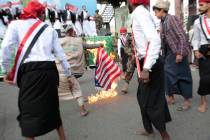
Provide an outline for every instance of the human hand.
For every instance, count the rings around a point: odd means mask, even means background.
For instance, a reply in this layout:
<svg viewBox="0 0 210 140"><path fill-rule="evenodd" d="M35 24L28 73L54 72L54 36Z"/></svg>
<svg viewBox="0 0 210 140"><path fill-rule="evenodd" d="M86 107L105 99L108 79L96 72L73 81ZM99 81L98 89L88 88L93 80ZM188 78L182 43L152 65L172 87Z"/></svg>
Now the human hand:
<svg viewBox="0 0 210 140"><path fill-rule="evenodd" d="M14 85L13 80L12 82L9 78L9 75L7 74L3 76L3 81L8 84L10 85Z"/></svg>
<svg viewBox="0 0 210 140"><path fill-rule="evenodd" d="M141 81L146 84L147 83L149 82L149 71L147 70L143 70L142 72L141 70L140 81Z"/></svg>
<svg viewBox="0 0 210 140"><path fill-rule="evenodd" d="M203 57L203 53L202 55L199 51L195 51L194 53L196 58L199 59Z"/></svg>
<svg viewBox="0 0 210 140"><path fill-rule="evenodd" d="M176 63L178 63L182 62L183 58L183 56L181 55L176 55Z"/></svg>

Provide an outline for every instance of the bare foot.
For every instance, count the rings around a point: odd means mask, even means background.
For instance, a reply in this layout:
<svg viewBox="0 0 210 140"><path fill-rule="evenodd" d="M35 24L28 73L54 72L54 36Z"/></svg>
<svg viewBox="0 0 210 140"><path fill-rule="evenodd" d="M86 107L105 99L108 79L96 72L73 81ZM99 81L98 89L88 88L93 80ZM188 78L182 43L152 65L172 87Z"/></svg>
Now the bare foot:
<svg viewBox="0 0 210 140"><path fill-rule="evenodd" d="M170 106L171 105L175 104L175 100L173 96L167 96L167 102Z"/></svg>
<svg viewBox="0 0 210 140"><path fill-rule="evenodd" d="M152 133L148 133L147 131L143 130L139 130L135 131L136 136L137 135L140 135L148 137L154 137L154 132Z"/></svg>
<svg viewBox="0 0 210 140"><path fill-rule="evenodd" d="M177 111L186 111L190 109L191 107L191 105L189 101L185 101L187 102L184 102L183 106L177 107Z"/></svg>
<svg viewBox="0 0 210 140"><path fill-rule="evenodd" d="M207 110L207 106L205 105L201 105L198 107L198 111L201 113L205 113Z"/></svg>
<svg viewBox="0 0 210 140"><path fill-rule="evenodd" d="M189 110L191 107L191 105L190 100L189 102L188 100L184 102L183 109L185 111Z"/></svg>

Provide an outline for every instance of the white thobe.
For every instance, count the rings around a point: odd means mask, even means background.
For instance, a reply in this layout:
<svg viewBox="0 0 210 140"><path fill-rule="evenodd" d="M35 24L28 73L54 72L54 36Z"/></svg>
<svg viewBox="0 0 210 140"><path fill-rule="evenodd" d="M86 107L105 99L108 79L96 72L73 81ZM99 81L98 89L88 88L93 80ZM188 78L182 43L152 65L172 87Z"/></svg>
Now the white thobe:
<svg viewBox="0 0 210 140"><path fill-rule="evenodd" d="M200 19L197 19L194 23L194 24L193 28L194 32L191 44L193 47L194 51L199 50L199 49L201 45L210 44L210 42L207 41L206 37L205 37L203 32L201 28ZM208 27L210 28L210 18L207 18Z"/></svg>
<svg viewBox="0 0 210 140"><path fill-rule="evenodd" d="M155 22L154 22L152 17L149 12L144 6L140 5L133 11L132 16L132 28L134 36L135 41L135 45L139 59L145 58L146 59L143 67L145 69L151 70L152 66L155 64L157 59L159 58L161 46L161 42L160 37L157 32L155 28ZM148 45L149 42L149 47Z"/></svg>
<svg viewBox="0 0 210 140"><path fill-rule="evenodd" d="M55 61L55 56L60 60L63 67L65 71L66 76L70 76L71 75L70 66L66 59L66 57L62 48L61 48L57 33L53 28L49 27L47 27L42 34L41 34L31 50L30 54L28 56L25 60L24 63L30 62L51 61ZM3 71L6 72L10 71L9 64L10 61L12 56L11 51L12 50L17 50L17 48L22 40L29 29L38 19L30 19L26 20L20 20L12 21L9 25L8 29L6 32L4 39L2 43L2 61ZM35 35L42 26L40 24L30 36L28 40L26 42L24 47L22 51L24 51L25 52L27 47L28 47ZM24 54L21 54L20 58L23 57ZM20 63L20 59L19 62L17 65L21 64ZM44 24L43 22L42 25Z"/></svg>

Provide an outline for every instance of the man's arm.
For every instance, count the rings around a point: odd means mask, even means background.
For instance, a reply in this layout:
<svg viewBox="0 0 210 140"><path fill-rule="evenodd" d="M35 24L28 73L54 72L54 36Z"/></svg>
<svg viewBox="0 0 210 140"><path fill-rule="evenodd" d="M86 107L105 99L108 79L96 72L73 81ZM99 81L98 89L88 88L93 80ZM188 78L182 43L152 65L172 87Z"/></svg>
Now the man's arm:
<svg viewBox="0 0 210 140"><path fill-rule="evenodd" d="M138 15L141 17L137 18L139 24L142 28L144 34L147 40L147 44L144 45L148 48L147 49L145 57L145 62L143 68L149 70L151 70L152 66L156 63L156 61L159 57L161 46L161 42L160 37L157 32L155 28L155 25L151 16L149 13L144 14Z"/></svg>
<svg viewBox="0 0 210 140"><path fill-rule="evenodd" d="M10 66L9 68L10 62L12 59L12 52L15 51L15 47L17 47L18 41L18 35L15 27L13 23L12 23L10 24L9 24L8 28L4 37L3 41L1 45L2 53L2 63L3 73L6 73L10 71Z"/></svg>
<svg viewBox="0 0 210 140"><path fill-rule="evenodd" d="M186 43L184 42L188 40L186 40L186 35L182 25L180 19L174 16L170 16L170 18L168 20L169 23L168 23L170 30L171 28L178 39L179 45L178 43L176 47L177 49L177 54L175 55L179 55L183 56L183 52L185 49L183 48L187 46L185 46Z"/></svg>
<svg viewBox="0 0 210 140"><path fill-rule="evenodd" d="M196 20L194 23L193 27L194 33L192 40L192 43L190 44L192 44L196 59L197 58L198 59L204 56L199 52L199 51L201 39L200 32L202 31L199 29L199 25L198 21L200 20Z"/></svg>

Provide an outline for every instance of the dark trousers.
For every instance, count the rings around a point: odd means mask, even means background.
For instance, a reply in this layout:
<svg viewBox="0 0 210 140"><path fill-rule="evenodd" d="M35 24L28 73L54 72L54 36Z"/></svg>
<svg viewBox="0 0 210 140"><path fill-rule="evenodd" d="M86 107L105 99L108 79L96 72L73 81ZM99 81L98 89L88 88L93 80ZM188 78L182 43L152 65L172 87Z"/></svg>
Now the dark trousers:
<svg viewBox="0 0 210 140"><path fill-rule="evenodd" d="M126 72L127 71L127 67L128 57L124 50L124 48L121 48L121 53L122 61L121 59L122 67L123 72Z"/></svg>
<svg viewBox="0 0 210 140"><path fill-rule="evenodd" d="M158 131L162 132L166 130L166 122L172 121L171 120L171 118L168 107L166 102L164 90L164 74L163 61L159 58L154 66L153 65L152 71L150 74L150 82L146 84L139 82L139 85L137 94L137 98L141 111L142 119L144 127L147 132L152 133L153 131L152 124ZM142 67L143 65L144 60L140 61Z"/></svg>
<svg viewBox="0 0 210 140"><path fill-rule="evenodd" d="M204 58L200 58L199 61L199 70L200 80L199 85L198 94L202 96L210 95L210 56L206 56L204 60Z"/></svg>

